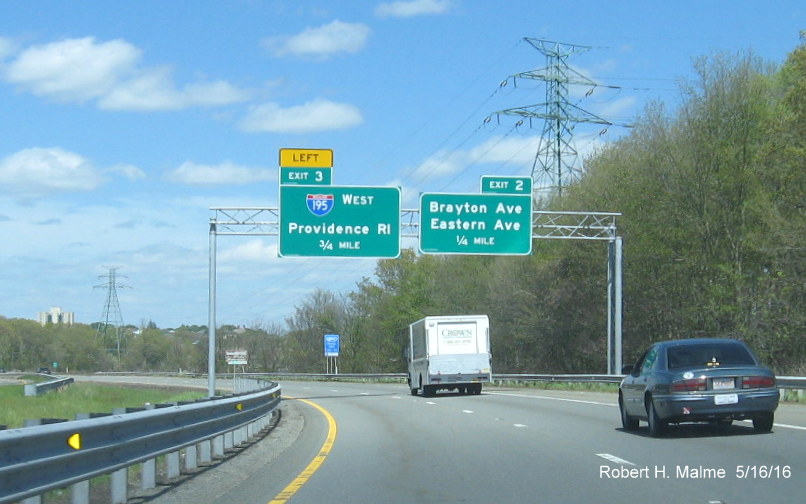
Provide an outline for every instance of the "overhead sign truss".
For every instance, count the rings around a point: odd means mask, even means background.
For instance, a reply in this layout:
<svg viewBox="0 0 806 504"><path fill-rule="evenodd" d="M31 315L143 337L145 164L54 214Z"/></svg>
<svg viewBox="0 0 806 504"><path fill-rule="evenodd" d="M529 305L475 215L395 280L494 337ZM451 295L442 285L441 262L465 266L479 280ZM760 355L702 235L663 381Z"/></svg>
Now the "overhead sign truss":
<svg viewBox="0 0 806 504"><path fill-rule="evenodd" d="M608 374L621 373L621 238L616 233L616 219L621 213L533 211L533 187L531 177L485 176L481 177L481 192L477 194L422 193L419 209L402 209L400 187L332 186L333 151L329 149L280 149L279 207L212 207L209 230L210 238L208 333L208 394L215 396L216 325L216 236L278 236L278 252L280 256L313 257L364 257L391 258L399 256L402 238L417 238L421 253L452 254L531 255L533 239L568 239L608 241ZM325 353L330 358L338 353L338 335L325 335Z"/></svg>
<svg viewBox="0 0 806 504"><path fill-rule="evenodd" d="M532 239L574 239L612 241L616 236L616 219L623 214L612 212L574 212L532 211ZM279 207L211 207L213 214L210 218L210 224L215 227L215 234L219 235L278 236L280 223ZM420 237L420 209L400 209L400 231L402 237L415 238Z"/></svg>
<svg viewBox="0 0 806 504"><path fill-rule="evenodd" d="M622 213L596 212L568 212L534 211L532 215L532 228L533 238L548 239L572 239L613 241L616 236L616 219Z"/></svg>

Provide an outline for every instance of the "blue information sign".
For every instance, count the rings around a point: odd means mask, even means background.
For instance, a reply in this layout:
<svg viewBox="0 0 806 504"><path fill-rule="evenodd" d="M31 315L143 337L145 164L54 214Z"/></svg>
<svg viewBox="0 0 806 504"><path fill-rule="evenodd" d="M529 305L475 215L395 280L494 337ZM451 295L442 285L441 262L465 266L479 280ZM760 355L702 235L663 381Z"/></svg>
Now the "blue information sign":
<svg viewBox="0 0 806 504"><path fill-rule="evenodd" d="M325 334L324 337L324 353L325 357L338 357L340 348L340 335L336 334Z"/></svg>

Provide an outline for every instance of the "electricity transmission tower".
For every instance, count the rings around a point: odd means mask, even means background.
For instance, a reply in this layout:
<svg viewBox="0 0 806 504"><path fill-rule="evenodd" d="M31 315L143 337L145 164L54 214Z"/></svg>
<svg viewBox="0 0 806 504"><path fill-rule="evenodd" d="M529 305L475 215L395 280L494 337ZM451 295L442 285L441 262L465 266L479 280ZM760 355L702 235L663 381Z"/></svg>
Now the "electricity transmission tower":
<svg viewBox="0 0 806 504"><path fill-rule="evenodd" d="M126 288L130 286L116 283L119 276L116 272L119 267L108 267L108 274L99 276L98 279L106 279L105 283L93 287L106 289L107 293L102 314L97 328L96 337L101 339L105 347L109 350L115 352L119 362L121 358L121 353L122 341L125 337L123 330L124 325L119 303L117 292L117 288Z"/></svg>
<svg viewBox="0 0 806 504"><path fill-rule="evenodd" d="M576 123L588 123L605 125L605 129L615 124L579 107L569 101L569 86L574 85L590 86L586 96L590 95L595 87L603 87L570 67L567 60L570 56L588 51L592 47L530 38L524 38L527 42L545 56L547 64L544 68L520 73L510 76L517 87L517 78L543 81L546 85L545 102L537 104L498 111L496 114L520 116L529 119L544 119L544 124L532 169L533 192L536 203L553 193L562 196L563 188L578 180L583 172L577 162L578 153L573 143L573 130ZM617 86L603 86L617 89ZM502 85L508 82L508 78Z"/></svg>

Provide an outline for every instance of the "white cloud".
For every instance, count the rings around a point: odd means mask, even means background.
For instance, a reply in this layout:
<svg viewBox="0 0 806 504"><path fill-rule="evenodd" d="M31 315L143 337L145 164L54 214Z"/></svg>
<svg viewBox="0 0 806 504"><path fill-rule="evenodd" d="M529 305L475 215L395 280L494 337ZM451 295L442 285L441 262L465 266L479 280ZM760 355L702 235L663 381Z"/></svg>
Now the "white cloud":
<svg viewBox="0 0 806 504"><path fill-rule="evenodd" d="M399 1L382 3L376 8L375 13L378 17L412 17L421 15L442 14L447 12L452 6L452 0L409 0L405 1Z"/></svg>
<svg viewBox="0 0 806 504"><path fill-rule="evenodd" d="M460 150L449 152L441 151L428 158L415 169L412 175L416 182L455 174L474 164L513 164L517 165L530 164L534 158L538 143L538 137L532 136L530 137L511 137L507 138L497 137L492 138L468 150Z"/></svg>
<svg viewBox="0 0 806 504"><path fill-rule="evenodd" d="M316 100L300 105L283 109L277 103L268 103L251 108L248 114L240 123L241 129L251 132L288 133L307 133L332 130L343 130L361 124L363 120L360 110L351 104L338 103L323 99Z"/></svg>
<svg viewBox="0 0 806 504"><path fill-rule="evenodd" d="M134 165L126 164L119 164L109 168L109 172L118 173L130 180L143 179L147 177L146 173L142 170Z"/></svg>
<svg viewBox="0 0 806 504"><path fill-rule="evenodd" d="M9 39L0 36L0 62L6 58L6 57L11 55L15 50L15 44Z"/></svg>
<svg viewBox="0 0 806 504"><path fill-rule="evenodd" d="M251 168L237 165L228 161L215 165L203 165L190 162L186 162L167 175L168 180L178 183L190 185L240 185L276 179L276 170Z"/></svg>
<svg viewBox="0 0 806 504"><path fill-rule="evenodd" d="M26 48L8 64L3 76L5 80L36 95L48 97L61 102L84 102L95 99L99 108L111 110L172 110L198 106L217 106L246 101L248 93L223 81L207 83L191 83L179 89L173 81L170 67L142 67L142 50L121 39L105 42L97 42L92 36L79 39L70 39ZM0 54L9 52L10 43L0 41Z"/></svg>
<svg viewBox="0 0 806 504"><path fill-rule="evenodd" d="M356 53L364 47L371 31L369 27L361 23L347 23L337 20L330 23L316 28L308 28L296 35L283 37L271 37L263 40L263 44L273 55L280 57L288 55L306 57L316 59L324 59L340 53Z"/></svg>
<svg viewBox="0 0 806 504"><path fill-rule="evenodd" d="M625 96L605 103L597 107L596 114L610 121L618 123L625 122L632 122L632 117L634 117L634 111L637 101L636 96ZM622 118L629 118L626 121Z"/></svg>
<svg viewBox="0 0 806 504"><path fill-rule="evenodd" d="M121 39L97 44L92 36L80 39L72 39L31 47L25 50L10 64L6 73L7 80L38 95L45 95L61 101L84 101L105 94L124 76L134 68L141 56L139 49Z"/></svg>
<svg viewBox="0 0 806 504"><path fill-rule="evenodd" d="M223 263L244 261L251 262L263 262L272 261L276 263L278 255L276 244L267 244L263 239L253 239L224 250L219 253L218 258Z"/></svg>
<svg viewBox="0 0 806 504"><path fill-rule="evenodd" d="M0 187L6 187L19 195L27 196L53 192L86 191L93 190L102 184L104 180L100 173L85 159L77 154L57 148L31 148L20 151L0 160Z"/></svg>
<svg viewBox="0 0 806 504"><path fill-rule="evenodd" d="M110 110L177 110L197 106L218 106L245 101L249 94L223 81L218 81L211 83L203 83L191 84L181 89L177 89L170 76L170 71L167 67L142 72L135 78L121 82L100 99L98 103L100 108Z"/></svg>

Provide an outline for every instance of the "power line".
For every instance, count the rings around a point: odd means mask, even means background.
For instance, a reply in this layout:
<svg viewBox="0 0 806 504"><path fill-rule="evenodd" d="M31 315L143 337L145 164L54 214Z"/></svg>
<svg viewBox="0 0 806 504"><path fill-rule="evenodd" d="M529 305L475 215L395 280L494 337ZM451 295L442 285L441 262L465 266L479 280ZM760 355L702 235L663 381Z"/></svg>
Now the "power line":
<svg viewBox="0 0 806 504"><path fill-rule="evenodd" d="M121 350L125 336L123 333L123 320L120 308L117 292L117 288L129 288L129 285L117 284L117 270L120 267L107 267L108 271L107 275L100 275L98 279L106 279L105 283L92 287L106 289L107 293L100 321L99 321L96 333L96 337L102 341L105 348L110 349L116 353L119 363L121 358Z"/></svg>
<svg viewBox="0 0 806 504"><path fill-rule="evenodd" d="M581 170L577 163L578 153L572 142L574 123L600 124L606 127L615 126L630 127L626 124L617 124L590 112L570 102L568 88L572 85L582 85L590 88L585 96L590 96L597 87L620 89L620 86L602 85L597 83L570 67L567 60L570 56L586 52L593 47L531 38L525 38L526 41L546 57L547 67L512 75L501 84L505 85L511 80L516 85L519 78L545 82L546 87L545 102L532 105L507 109L495 112L496 115L516 115L528 120L543 119L543 129L532 168L533 187L535 198L540 201L547 191L561 196L563 189L581 177Z"/></svg>

